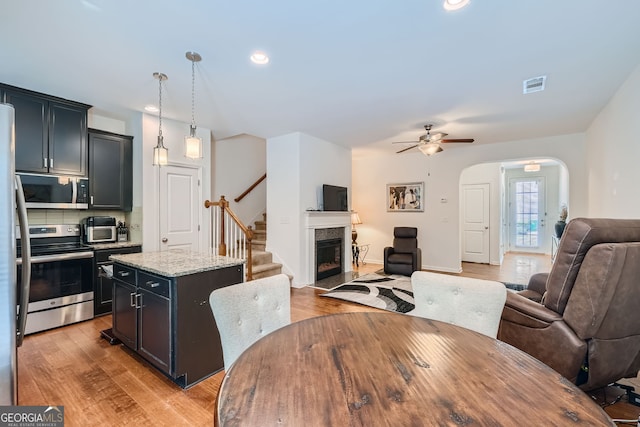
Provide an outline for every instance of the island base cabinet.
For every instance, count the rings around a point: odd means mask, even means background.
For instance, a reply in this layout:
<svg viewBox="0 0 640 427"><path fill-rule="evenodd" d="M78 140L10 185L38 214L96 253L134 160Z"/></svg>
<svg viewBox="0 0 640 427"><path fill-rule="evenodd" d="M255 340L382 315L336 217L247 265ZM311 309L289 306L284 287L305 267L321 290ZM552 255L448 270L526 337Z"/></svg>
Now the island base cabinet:
<svg viewBox="0 0 640 427"><path fill-rule="evenodd" d="M113 323L112 330L114 335L127 346L133 350L137 350L137 309L135 303L136 287L124 282L117 280L113 280L113 305L112 309L113 313Z"/></svg>
<svg viewBox="0 0 640 427"><path fill-rule="evenodd" d="M138 304L139 309L138 334L138 353L165 373L170 374L170 308L169 299L142 289L139 291Z"/></svg>
<svg viewBox="0 0 640 427"><path fill-rule="evenodd" d="M187 388L223 369L224 365L220 336L208 301L212 290L242 282L244 274L242 264L176 277L165 277L120 264L116 260L114 267L113 333L122 342L164 373L182 388Z"/></svg>

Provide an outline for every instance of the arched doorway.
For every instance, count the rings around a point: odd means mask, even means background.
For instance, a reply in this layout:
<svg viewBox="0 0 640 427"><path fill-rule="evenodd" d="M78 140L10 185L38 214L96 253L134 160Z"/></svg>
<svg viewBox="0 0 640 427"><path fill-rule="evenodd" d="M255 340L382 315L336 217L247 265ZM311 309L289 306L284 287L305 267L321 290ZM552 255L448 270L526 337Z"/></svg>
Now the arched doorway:
<svg viewBox="0 0 640 427"><path fill-rule="evenodd" d="M568 169L564 163L556 159L546 159L537 158L507 160L500 162L478 164L465 169L460 176L460 216L461 260L467 262L476 262L500 265L505 252L552 253L553 228L563 204L567 205L569 200Z"/></svg>

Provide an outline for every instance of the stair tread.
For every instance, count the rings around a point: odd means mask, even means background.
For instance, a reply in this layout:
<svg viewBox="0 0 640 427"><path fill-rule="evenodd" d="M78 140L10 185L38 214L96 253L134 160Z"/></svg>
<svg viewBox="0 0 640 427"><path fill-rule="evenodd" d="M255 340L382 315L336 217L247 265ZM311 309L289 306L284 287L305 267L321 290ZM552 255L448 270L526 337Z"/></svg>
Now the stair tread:
<svg viewBox="0 0 640 427"><path fill-rule="evenodd" d="M265 271L282 267L282 264L278 263L267 263L269 264L256 265L252 266L252 273L254 274Z"/></svg>

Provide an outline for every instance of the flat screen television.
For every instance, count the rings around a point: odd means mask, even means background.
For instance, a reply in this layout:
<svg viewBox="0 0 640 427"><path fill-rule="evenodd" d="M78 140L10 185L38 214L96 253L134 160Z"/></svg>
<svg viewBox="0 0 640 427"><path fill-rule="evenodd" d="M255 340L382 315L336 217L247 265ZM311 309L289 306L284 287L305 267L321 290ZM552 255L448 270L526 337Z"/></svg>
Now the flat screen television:
<svg viewBox="0 0 640 427"><path fill-rule="evenodd" d="M323 211L348 211L347 188L343 187L324 184L323 187Z"/></svg>

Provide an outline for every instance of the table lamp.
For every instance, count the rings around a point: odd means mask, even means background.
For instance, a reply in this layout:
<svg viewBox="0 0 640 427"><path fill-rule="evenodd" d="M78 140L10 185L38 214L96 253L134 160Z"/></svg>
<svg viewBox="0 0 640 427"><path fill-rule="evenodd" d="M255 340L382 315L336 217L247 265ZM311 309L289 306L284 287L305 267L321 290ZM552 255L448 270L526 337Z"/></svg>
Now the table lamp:
<svg viewBox="0 0 640 427"><path fill-rule="evenodd" d="M352 245L356 245L357 236L357 232L355 226L362 223L357 212L355 211L351 211L351 215L352 233Z"/></svg>

